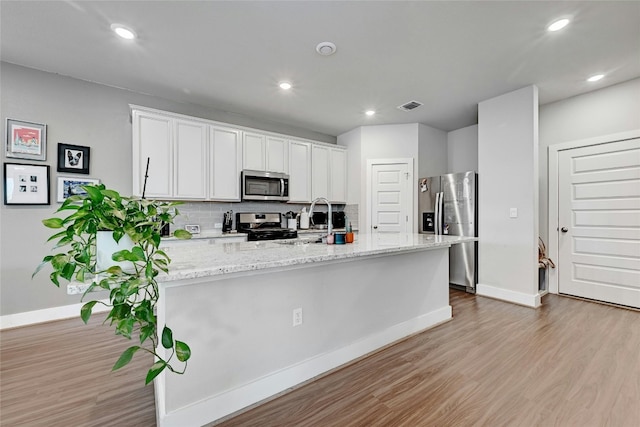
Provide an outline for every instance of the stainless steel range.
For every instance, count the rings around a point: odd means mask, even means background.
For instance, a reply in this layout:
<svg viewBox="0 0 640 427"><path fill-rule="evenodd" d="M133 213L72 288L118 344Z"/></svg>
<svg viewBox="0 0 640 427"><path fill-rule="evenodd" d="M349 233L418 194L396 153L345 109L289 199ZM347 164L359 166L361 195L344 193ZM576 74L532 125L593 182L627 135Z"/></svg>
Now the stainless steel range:
<svg viewBox="0 0 640 427"><path fill-rule="evenodd" d="M297 238L297 231L281 227L281 213L236 213L236 227L238 232L246 233L249 241L273 240L280 239L290 239Z"/></svg>

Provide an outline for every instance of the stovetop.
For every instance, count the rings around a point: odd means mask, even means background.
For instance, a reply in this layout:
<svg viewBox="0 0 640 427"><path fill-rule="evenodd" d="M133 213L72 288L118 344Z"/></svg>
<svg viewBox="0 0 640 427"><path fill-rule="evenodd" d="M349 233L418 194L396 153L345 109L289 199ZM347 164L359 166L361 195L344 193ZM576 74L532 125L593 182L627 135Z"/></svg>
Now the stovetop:
<svg viewBox="0 0 640 427"><path fill-rule="evenodd" d="M297 238L297 231L285 228L281 228L281 221L282 217L280 213L236 213L236 222L238 232L246 233L248 241L287 239Z"/></svg>

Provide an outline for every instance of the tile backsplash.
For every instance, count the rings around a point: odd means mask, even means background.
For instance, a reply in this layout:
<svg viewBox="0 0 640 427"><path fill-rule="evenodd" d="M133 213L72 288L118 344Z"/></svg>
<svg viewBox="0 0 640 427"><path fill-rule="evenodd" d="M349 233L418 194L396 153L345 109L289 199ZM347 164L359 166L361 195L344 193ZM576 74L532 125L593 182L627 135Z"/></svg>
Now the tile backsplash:
<svg viewBox="0 0 640 427"><path fill-rule="evenodd" d="M221 202L186 202L177 207L180 213L175 219L171 229L182 228L187 224L195 224L199 225L202 231L211 230L215 230L215 224L221 224L223 221L223 214L232 209L234 218L234 229L235 227L235 214L239 212L271 212L285 213L291 211L299 213L304 206L309 210L310 204L290 204L278 202L243 202L239 203ZM355 228L357 226L357 205L332 205L334 211L344 210ZM323 204L317 204L313 211L322 211L326 212L327 207Z"/></svg>

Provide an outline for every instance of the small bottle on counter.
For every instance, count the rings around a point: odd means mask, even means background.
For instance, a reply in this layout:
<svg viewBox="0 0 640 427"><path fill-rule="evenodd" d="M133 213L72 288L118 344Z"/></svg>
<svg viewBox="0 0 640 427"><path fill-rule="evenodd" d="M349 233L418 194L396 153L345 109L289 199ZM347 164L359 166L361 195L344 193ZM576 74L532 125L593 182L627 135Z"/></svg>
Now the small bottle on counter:
<svg viewBox="0 0 640 427"><path fill-rule="evenodd" d="M327 240L327 244L334 244L334 234L332 233L330 234L328 234L326 240Z"/></svg>

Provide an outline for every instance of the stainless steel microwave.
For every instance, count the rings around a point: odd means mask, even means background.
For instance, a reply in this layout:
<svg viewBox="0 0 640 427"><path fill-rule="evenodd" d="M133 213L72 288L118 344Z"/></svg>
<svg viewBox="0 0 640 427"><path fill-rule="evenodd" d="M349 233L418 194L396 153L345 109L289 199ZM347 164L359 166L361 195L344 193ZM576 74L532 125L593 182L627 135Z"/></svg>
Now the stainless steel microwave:
<svg viewBox="0 0 640 427"><path fill-rule="evenodd" d="M249 170L243 170L241 175L242 197L243 200L289 201L289 175L276 172L269 172Z"/></svg>

